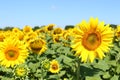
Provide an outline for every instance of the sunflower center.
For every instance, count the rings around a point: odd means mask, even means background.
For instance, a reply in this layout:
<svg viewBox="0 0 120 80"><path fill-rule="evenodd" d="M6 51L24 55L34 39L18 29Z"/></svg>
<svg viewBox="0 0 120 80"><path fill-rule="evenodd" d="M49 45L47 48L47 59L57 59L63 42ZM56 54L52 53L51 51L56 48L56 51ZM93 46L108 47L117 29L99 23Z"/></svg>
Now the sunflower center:
<svg viewBox="0 0 120 80"><path fill-rule="evenodd" d="M9 51L8 53L9 57L14 57L15 56L15 52L13 51Z"/></svg>
<svg viewBox="0 0 120 80"><path fill-rule="evenodd" d="M97 32L89 32L85 34L83 38L82 43L86 49L90 50L94 50L100 45L101 41L101 37L99 33Z"/></svg>
<svg viewBox="0 0 120 80"><path fill-rule="evenodd" d="M52 69L57 70L58 68L59 67L55 64L53 64L52 67Z"/></svg>
<svg viewBox="0 0 120 80"><path fill-rule="evenodd" d="M5 54L5 56L7 60L12 60L10 61L15 60L18 58L19 54L18 49L16 48L8 48L10 49L6 49Z"/></svg>

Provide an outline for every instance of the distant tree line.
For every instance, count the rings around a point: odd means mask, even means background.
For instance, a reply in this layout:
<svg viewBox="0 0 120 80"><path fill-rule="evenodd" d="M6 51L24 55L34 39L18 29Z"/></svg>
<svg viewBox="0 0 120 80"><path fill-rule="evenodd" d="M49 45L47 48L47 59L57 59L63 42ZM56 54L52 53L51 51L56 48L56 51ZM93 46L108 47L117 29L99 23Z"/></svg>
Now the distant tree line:
<svg viewBox="0 0 120 80"><path fill-rule="evenodd" d="M5 30L3 31L11 30L15 27L7 26L3 28L0 28L0 30ZM74 28L74 25L67 25L63 28L66 30L70 28ZM31 29L36 30L40 28L46 26L44 25L40 26L35 26ZM110 27L115 28L118 26L115 24L110 24Z"/></svg>

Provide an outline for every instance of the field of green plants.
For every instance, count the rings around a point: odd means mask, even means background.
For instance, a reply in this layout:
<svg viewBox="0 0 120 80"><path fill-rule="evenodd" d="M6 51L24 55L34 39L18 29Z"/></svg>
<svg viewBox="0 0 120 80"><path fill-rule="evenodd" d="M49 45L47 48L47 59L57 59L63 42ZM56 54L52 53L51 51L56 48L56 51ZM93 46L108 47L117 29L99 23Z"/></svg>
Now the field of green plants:
<svg viewBox="0 0 120 80"><path fill-rule="evenodd" d="M20 29L16 27L11 27L13 28L8 27L0 30L0 80L120 80L120 31L120 27L118 24L116 27L112 27L108 24L104 24L106 23L97 19L99 18L91 18L88 22L84 20L81 22L72 26L67 27L63 29L54 24L49 24L44 26L32 28L31 26L27 25L22 29Z"/></svg>

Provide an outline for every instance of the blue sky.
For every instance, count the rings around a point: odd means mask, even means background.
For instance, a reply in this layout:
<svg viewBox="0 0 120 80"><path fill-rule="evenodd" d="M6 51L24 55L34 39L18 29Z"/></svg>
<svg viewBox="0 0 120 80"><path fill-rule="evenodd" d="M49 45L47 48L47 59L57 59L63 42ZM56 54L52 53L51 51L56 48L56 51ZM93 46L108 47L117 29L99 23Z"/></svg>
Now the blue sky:
<svg viewBox="0 0 120 80"><path fill-rule="evenodd" d="M82 21L83 19L88 21L90 17L94 17L94 18L98 17L100 21L105 21L106 24L120 24L120 10L119 6L120 4L120 0L0 0L0 28L2 28L6 26L10 26L22 28L26 25L30 25L31 27L38 26L46 25L52 23L56 24L59 28L60 27L64 28L65 25L74 25Z"/></svg>

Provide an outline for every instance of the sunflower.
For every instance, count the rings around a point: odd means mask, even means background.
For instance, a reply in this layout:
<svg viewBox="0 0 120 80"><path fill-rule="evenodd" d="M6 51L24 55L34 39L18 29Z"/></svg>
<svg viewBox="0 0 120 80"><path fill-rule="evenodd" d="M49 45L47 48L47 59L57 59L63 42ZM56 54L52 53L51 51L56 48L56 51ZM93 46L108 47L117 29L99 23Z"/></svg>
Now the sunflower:
<svg viewBox="0 0 120 80"><path fill-rule="evenodd" d="M26 49L26 45L21 41L17 38L14 38L11 37L4 39L4 41L0 43L0 58L1 56L0 60L0 64L6 67L14 67L14 65L17 65L25 62L26 57L27 59L28 54L28 50Z"/></svg>
<svg viewBox="0 0 120 80"><path fill-rule="evenodd" d="M115 31L115 36L118 38L120 38L120 25L118 25Z"/></svg>
<svg viewBox="0 0 120 80"><path fill-rule="evenodd" d="M71 33L72 29L67 29L69 30L64 30L63 33L62 37L66 40L70 40L71 36Z"/></svg>
<svg viewBox="0 0 120 80"><path fill-rule="evenodd" d="M26 77L27 76L29 72L29 67L28 69L27 65L23 64L16 66L14 70L13 69L14 73L14 76L19 77L17 78Z"/></svg>
<svg viewBox="0 0 120 80"><path fill-rule="evenodd" d="M15 33L17 33L21 30L20 29L15 27L11 30Z"/></svg>
<svg viewBox="0 0 120 80"><path fill-rule="evenodd" d="M48 70L50 67L50 63L49 59L46 59L41 62L42 64L42 68L45 68L43 69Z"/></svg>
<svg viewBox="0 0 120 80"><path fill-rule="evenodd" d="M0 31L0 42L1 42L5 39L4 32L2 31Z"/></svg>
<svg viewBox="0 0 120 80"><path fill-rule="evenodd" d="M12 35L13 37L14 33L13 35L12 32L13 31L8 30L9 31L4 31L4 37L7 38L11 36L11 33Z"/></svg>
<svg viewBox="0 0 120 80"><path fill-rule="evenodd" d="M52 31L54 28L55 24L50 24L45 27L46 29L46 31Z"/></svg>
<svg viewBox="0 0 120 80"><path fill-rule="evenodd" d="M44 27L41 28L36 30L35 32L39 35L41 33L45 33L46 31Z"/></svg>
<svg viewBox="0 0 120 80"><path fill-rule="evenodd" d="M30 41L31 40L35 38L38 37L37 33L35 32L31 32L27 33L24 37L24 40L28 45Z"/></svg>
<svg viewBox="0 0 120 80"><path fill-rule="evenodd" d="M54 60L53 59L50 63L50 67L49 71L52 73L58 73L60 70L58 61Z"/></svg>
<svg viewBox="0 0 120 80"><path fill-rule="evenodd" d="M27 25L25 27L24 25L23 31L25 34L29 32L33 32L32 27Z"/></svg>
<svg viewBox="0 0 120 80"><path fill-rule="evenodd" d="M56 43L60 43L60 36L58 35L53 35L52 39L53 37L53 42Z"/></svg>
<svg viewBox="0 0 120 80"><path fill-rule="evenodd" d="M19 39L20 40L24 40L24 34L21 30L17 35Z"/></svg>
<svg viewBox="0 0 120 80"><path fill-rule="evenodd" d="M29 44L29 49L33 52L38 54L42 54L47 48L46 43L43 39L39 38L34 38L36 39L31 40Z"/></svg>
<svg viewBox="0 0 120 80"><path fill-rule="evenodd" d="M76 25L74 32L75 37L74 35L73 45L72 43L71 47L74 48L72 49L76 51L75 55L80 57L82 62L86 62L87 60L91 62L93 62L95 58L97 58L104 59L102 58L106 56L105 55L104 52L108 52L109 51L111 46L112 46L112 42L114 34L113 30L108 26L110 25L104 25L104 22L102 22L98 24L98 18L94 19L95 18L90 18L90 22L88 24L86 21L82 21L80 24Z"/></svg>
<svg viewBox="0 0 120 80"><path fill-rule="evenodd" d="M20 39L18 40L23 40L24 39L24 35L23 31L22 31L18 28L13 28L11 33L12 37L13 35L18 38Z"/></svg>
<svg viewBox="0 0 120 80"><path fill-rule="evenodd" d="M52 35L57 35L62 36L63 32L63 29L61 28L55 28L52 33Z"/></svg>

